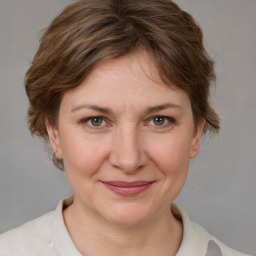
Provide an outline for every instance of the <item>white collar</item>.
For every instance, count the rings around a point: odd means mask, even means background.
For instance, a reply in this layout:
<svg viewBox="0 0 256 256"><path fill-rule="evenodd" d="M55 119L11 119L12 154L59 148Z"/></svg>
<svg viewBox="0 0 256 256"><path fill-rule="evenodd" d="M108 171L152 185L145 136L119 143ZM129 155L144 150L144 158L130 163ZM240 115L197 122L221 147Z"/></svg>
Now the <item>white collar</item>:
<svg viewBox="0 0 256 256"><path fill-rule="evenodd" d="M207 250L207 246L209 241L209 237L207 232L203 228L196 224L190 221L188 216L185 211L178 207L174 204L171 205L171 210L175 216L177 218L181 220L183 224L183 236L181 245L176 256L195 256L204 255ZM53 242L56 249L59 254L62 255L82 256L77 249L74 244L69 234L63 219L63 207L70 205L73 201L73 196L64 200L60 201L54 214L51 225L53 237Z"/></svg>

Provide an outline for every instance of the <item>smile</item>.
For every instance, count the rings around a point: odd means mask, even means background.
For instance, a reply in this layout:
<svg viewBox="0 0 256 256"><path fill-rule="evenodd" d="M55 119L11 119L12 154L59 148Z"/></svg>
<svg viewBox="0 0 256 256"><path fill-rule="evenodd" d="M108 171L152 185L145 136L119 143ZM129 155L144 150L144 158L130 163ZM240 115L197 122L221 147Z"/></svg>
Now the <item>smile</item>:
<svg viewBox="0 0 256 256"><path fill-rule="evenodd" d="M114 181L108 181L106 182L102 182L102 184L106 186L111 191L121 195L126 195L131 196L136 195L148 189L154 182L155 181L140 181L132 182Z"/></svg>

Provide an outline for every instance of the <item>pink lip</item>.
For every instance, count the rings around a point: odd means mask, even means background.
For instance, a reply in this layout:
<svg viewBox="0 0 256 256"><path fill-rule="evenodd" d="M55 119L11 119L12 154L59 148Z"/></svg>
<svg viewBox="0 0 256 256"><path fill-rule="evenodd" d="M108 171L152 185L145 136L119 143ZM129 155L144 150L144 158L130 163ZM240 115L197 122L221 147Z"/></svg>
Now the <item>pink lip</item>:
<svg viewBox="0 0 256 256"><path fill-rule="evenodd" d="M107 188L116 193L122 195L136 195L144 191L150 187L154 182L150 181L140 181L132 182L114 181L105 181L107 182L102 182Z"/></svg>

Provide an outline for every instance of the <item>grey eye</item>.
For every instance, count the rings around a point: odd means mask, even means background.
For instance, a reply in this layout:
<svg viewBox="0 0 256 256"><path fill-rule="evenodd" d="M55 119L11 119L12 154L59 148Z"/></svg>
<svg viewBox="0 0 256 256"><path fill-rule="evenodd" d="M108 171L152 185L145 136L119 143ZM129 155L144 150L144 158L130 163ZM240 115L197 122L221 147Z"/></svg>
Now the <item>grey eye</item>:
<svg viewBox="0 0 256 256"><path fill-rule="evenodd" d="M166 118L161 116L156 116L158 117L154 117L153 120L154 125L159 126L163 125L164 123L165 125Z"/></svg>
<svg viewBox="0 0 256 256"><path fill-rule="evenodd" d="M88 121L90 122L92 126L101 126L103 123L103 119L99 117L95 117L93 118L92 118Z"/></svg>

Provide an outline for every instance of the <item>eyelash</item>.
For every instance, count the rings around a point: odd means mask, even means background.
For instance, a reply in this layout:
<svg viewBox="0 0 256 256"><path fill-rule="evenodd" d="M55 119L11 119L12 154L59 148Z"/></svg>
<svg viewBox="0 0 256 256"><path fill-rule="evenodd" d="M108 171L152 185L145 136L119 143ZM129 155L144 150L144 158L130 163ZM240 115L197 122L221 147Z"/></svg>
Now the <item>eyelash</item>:
<svg viewBox="0 0 256 256"><path fill-rule="evenodd" d="M162 125L158 125L154 124L152 125L160 129L162 128L166 128L170 126L171 125L175 125L177 122L173 117L165 116L158 115L156 116L151 117L147 123L147 124L151 125L149 124L152 120L154 123L154 120L158 118L163 119L164 119L164 124Z"/></svg>
<svg viewBox="0 0 256 256"><path fill-rule="evenodd" d="M106 118L105 118L101 116L91 116L93 117L89 117L81 120L80 123L85 124L91 129L97 129L102 128L102 125L97 126L95 125L89 124L90 120L92 123L93 119L101 119L103 123L107 123Z"/></svg>
<svg viewBox="0 0 256 256"><path fill-rule="evenodd" d="M85 124L91 129L100 129L104 128L107 123L108 125L108 122L106 118L101 116L93 116L81 120L80 123ZM163 128L167 128L171 125L175 125L177 122L173 117L157 115L156 116L150 117L146 122L146 126L151 126L150 122L155 120L157 118L164 119L164 123L163 125L159 125L153 124L151 125L153 126L160 129ZM88 123L93 121L93 119L101 119L103 123L106 123L102 125L100 124L99 126L90 124Z"/></svg>

